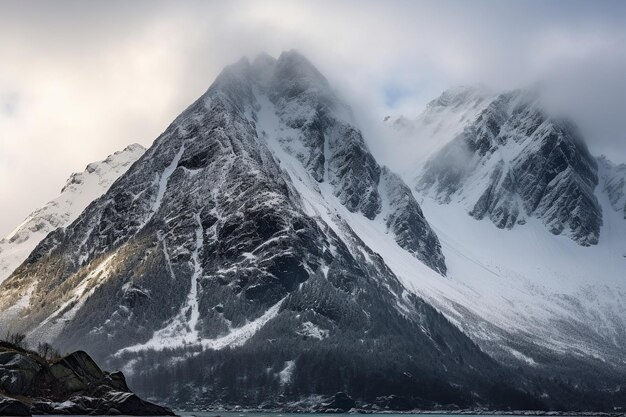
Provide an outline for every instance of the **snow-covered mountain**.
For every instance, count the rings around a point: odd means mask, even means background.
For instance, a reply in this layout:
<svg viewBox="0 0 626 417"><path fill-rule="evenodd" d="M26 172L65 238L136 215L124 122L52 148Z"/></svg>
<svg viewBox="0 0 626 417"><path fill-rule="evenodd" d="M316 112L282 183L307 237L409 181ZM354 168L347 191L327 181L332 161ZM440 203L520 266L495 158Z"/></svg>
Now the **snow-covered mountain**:
<svg viewBox="0 0 626 417"><path fill-rule="evenodd" d="M510 407L584 407L601 389L603 404L617 404L626 364L626 292L624 280L624 168L592 157L573 125L549 117L531 95L521 92L494 94L475 88L453 89L431 103L421 117L391 124L431 146L431 157L415 164L421 174L402 177L376 162L347 106L310 62L293 50L275 59L263 54L250 63L246 58L224 69L207 92L181 114L136 162L67 226L52 231L0 287L0 330L25 332L31 340L49 340L62 349L85 348L110 366L122 366L139 392L188 404L233 404L276 407L291 401L320 401L320 397L346 391L360 402L381 407L432 407L439 405Z"/></svg>
<svg viewBox="0 0 626 417"><path fill-rule="evenodd" d="M470 403L470 381L480 381L476 395L490 402L488 385L501 378L502 369L457 328L423 300L406 290L384 261L362 239L381 240L443 280L447 267L438 241L406 183L375 161L352 119L350 110L335 94L324 77L298 52L285 52L276 60L264 54L251 63L246 58L224 70L205 94L179 116L133 166L71 224L50 234L3 284L0 301L3 326L26 334L33 340L47 339L64 350L77 345L135 375L139 386L143 376L152 382L160 369L152 361L156 351L168 362L196 364L207 373L196 377L197 396L209 389L221 393L214 399L230 403L267 400L282 392L289 399L329 394L363 383L372 371L379 375L366 392L355 392L363 401L385 395L390 387L414 401ZM247 379L245 388L229 386L231 374ZM177 381L166 394L173 395L184 384ZM341 362L340 374L323 371ZM232 355L233 360L218 360L221 355Z"/></svg>
<svg viewBox="0 0 626 417"><path fill-rule="evenodd" d="M574 126L567 122L549 118L525 92L512 92L498 97L459 135L427 161L416 188L423 193L432 195L442 202L463 200L470 214L477 219L488 218L499 228L511 228L516 224L525 224L529 217L540 219L553 234L566 234L580 244L586 246L596 244L602 222L602 213L593 191L598 183L597 164Z"/></svg>
<svg viewBox="0 0 626 417"><path fill-rule="evenodd" d="M409 172L405 177L412 185L427 218L440 239L448 268L448 281L437 280L427 272L418 279L404 261L394 262L385 257L391 268L403 282L434 305L468 334L484 349L504 362L525 362L536 369L546 369L567 361L592 361L593 365L570 365L578 371L607 365L624 370L623 354L626 347L626 284L624 280L626 229L624 218L624 167L592 156L572 123L552 118L535 95L521 90L493 96L475 116L456 123L458 134L439 138L441 147L425 161L415 160L417 176ZM460 100L445 100L455 109ZM416 130L415 143L423 140Z"/></svg>
<svg viewBox="0 0 626 417"><path fill-rule="evenodd" d="M0 283L6 279L27 257L41 240L54 230L60 227L65 227L74 221L91 202L101 196L119 176L125 173L128 168L142 155L145 150L140 144L134 144L109 156L104 160L89 164L83 172L72 174L58 197L33 212L11 233L5 238L0 240Z"/></svg>

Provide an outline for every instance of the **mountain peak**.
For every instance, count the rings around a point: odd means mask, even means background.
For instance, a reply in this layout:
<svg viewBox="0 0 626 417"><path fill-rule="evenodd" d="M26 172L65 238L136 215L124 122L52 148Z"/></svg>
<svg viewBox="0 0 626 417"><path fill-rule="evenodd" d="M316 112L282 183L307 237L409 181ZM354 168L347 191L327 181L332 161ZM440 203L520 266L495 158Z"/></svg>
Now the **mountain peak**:
<svg viewBox="0 0 626 417"><path fill-rule="evenodd" d="M275 58L264 52L255 57L252 63L251 67L252 77L254 78L261 89L266 90L268 87L274 75L277 60Z"/></svg>
<svg viewBox="0 0 626 417"><path fill-rule="evenodd" d="M305 85L321 87L322 88L328 88L328 81L308 59L296 50L292 50L281 53L276 63L276 77L281 83L286 82L296 89L298 85L301 89Z"/></svg>
<svg viewBox="0 0 626 417"><path fill-rule="evenodd" d="M278 61L285 62L292 62L304 66L314 67L312 63L301 53L295 49L292 49L281 52L279 56Z"/></svg>
<svg viewBox="0 0 626 417"><path fill-rule="evenodd" d="M268 55L257 58L252 65L246 58L226 68L202 97L181 114L132 168L111 186L105 195L87 207L78 220L45 241L29 258L29 264L12 275L11 282L24 282L41 287L75 278L94 291L108 278L90 279L89 271L119 271L118 299L139 297L146 302L163 303L171 307L164 318L180 324L170 342L175 345L220 336L225 330L258 318L258 313L278 303L326 266L333 277L364 254L360 248L366 247L349 228L348 217L364 222L370 227L380 227L387 242L443 275L447 269L436 234L429 226L409 188L399 178L382 169L368 149L359 129L341 116L341 104L328 88L326 79L299 53L289 50L274 62ZM51 339L70 333L78 323L62 324L83 308L79 302L66 313L53 309L53 304L36 314L54 315L59 326L45 330ZM117 339L115 349L128 347L128 341L148 343L174 331L154 320L154 324L142 327L142 333ZM62 252L68 262L46 275L45 282L31 282L33 275L25 272L35 264L54 265L51 259ZM85 307L83 314L95 314L98 321L122 306ZM136 244L152 257L120 256ZM232 312L226 317L214 316L212 308L219 302ZM269 85L259 85L258 70L272 75ZM149 310L135 309L134 321L148 319ZM83 292L63 293L59 298L83 299ZM172 284L180 288L175 299L170 296ZM100 164L91 164L88 171L98 173ZM67 189L82 182L80 173ZM38 318L32 315L23 325L33 324ZM98 303L97 298L86 297L84 303ZM367 271L348 275L369 276ZM71 335L64 343L75 342ZM396 280L392 274L384 273L391 280Z"/></svg>

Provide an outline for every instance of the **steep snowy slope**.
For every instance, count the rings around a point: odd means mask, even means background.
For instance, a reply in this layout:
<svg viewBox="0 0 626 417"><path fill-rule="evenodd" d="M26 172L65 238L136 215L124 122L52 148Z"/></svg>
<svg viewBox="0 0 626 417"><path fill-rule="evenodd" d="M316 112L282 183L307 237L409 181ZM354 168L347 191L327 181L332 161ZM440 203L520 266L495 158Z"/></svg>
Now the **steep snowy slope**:
<svg viewBox="0 0 626 417"><path fill-rule="evenodd" d="M425 271L429 279L399 272L391 265L397 275L409 277L409 285L446 313L448 317L464 329L486 350L505 360L517 359L539 366L548 365L559 355L598 360L624 370L623 354L626 347L626 308L626 287L623 280L626 260L622 255L626 236L626 224L613 212L607 215L601 230L602 238L596 246L583 247L565 237L552 236L539 221L532 219L522 228L515 228L509 231L497 229L486 220L478 221L464 216L464 207L454 203L444 205L425 197L421 205L440 237L449 268L448 280L440 283ZM599 195L599 199L607 200L605 196Z"/></svg>
<svg viewBox="0 0 626 417"><path fill-rule="evenodd" d="M24 222L5 238L0 241L0 283L6 279L26 258L41 240L49 233L57 228L67 226L76 219L89 203L101 196L119 176L125 173L128 168L142 155L145 150L140 144L134 144L109 156L105 160L89 164L84 172L72 174L58 197L46 204L29 215Z"/></svg>
<svg viewBox="0 0 626 417"><path fill-rule="evenodd" d="M300 54L288 51L277 60L263 55L252 63L243 60L225 69L205 94L178 117L135 164L69 226L51 233L0 288L0 326L27 333L31 339L52 341L65 350L78 345L134 374L137 381L153 381L160 369L153 359L158 354L162 363L186 364L184 369L201 369L205 372L188 380L198 395L211 389L216 400L254 403L283 394L288 398L327 394L348 389L365 402L393 392L427 403L491 401L490 384L502 382L506 372L432 307L406 289L379 255L367 246L354 226L370 228L375 236L442 281L447 270L440 243L406 184L388 169L378 165L352 121L349 108L336 97L325 78ZM171 379L160 384L170 396L186 385Z"/></svg>

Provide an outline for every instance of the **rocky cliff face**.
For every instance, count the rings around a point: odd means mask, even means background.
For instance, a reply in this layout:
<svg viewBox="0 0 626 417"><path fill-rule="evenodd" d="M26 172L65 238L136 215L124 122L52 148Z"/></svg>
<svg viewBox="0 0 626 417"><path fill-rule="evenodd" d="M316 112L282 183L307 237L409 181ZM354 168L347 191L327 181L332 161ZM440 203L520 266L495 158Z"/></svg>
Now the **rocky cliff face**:
<svg viewBox="0 0 626 417"><path fill-rule="evenodd" d="M41 240L54 230L71 224L91 202L101 196L111 185L118 178L142 155L145 150L140 144L134 144L109 156L105 160L89 164L83 172L72 174L58 197L32 213L10 234L5 238L0 240L0 282L4 281L28 256Z"/></svg>
<svg viewBox="0 0 626 417"><path fill-rule="evenodd" d="M532 96L523 92L512 92L500 96L481 112L476 121L464 129L462 133L444 147L427 162L417 184L418 191L434 196L441 202L464 201L470 215L478 219L489 218L498 228L511 228L518 224L524 224L529 217L539 218L553 234L566 234L582 246L597 244L602 223L602 213L594 192L598 182L598 166L574 126L567 122L550 118L535 102Z"/></svg>

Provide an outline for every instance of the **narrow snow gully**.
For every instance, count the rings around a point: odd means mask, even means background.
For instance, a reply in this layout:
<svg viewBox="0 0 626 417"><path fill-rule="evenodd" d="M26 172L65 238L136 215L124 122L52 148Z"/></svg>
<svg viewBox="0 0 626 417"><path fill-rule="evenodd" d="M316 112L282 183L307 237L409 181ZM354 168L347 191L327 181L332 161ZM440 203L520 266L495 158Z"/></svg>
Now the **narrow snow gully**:
<svg viewBox="0 0 626 417"><path fill-rule="evenodd" d="M195 214L194 218L197 224L197 227L195 231L196 238L195 245L195 249L192 254L192 259L194 270L191 279L190 291L188 297L187 302L189 314L188 325L190 332L190 336L192 340L198 339L197 325L199 320L200 312L199 314L198 291L198 280L200 279L203 270L199 258L199 253L203 248L204 241L203 238L204 232L199 214Z"/></svg>
<svg viewBox="0 0 626 417"><path fill-rule="evenodd" d="M139 230L143 229L150 221L159 209L162 203L167 187L169 179L176 169L185 149L184 143L174 157L172 161L164 170L160 177L159 182L159 186L156 198L147 217L144 221L142 225Z"/></svg>

